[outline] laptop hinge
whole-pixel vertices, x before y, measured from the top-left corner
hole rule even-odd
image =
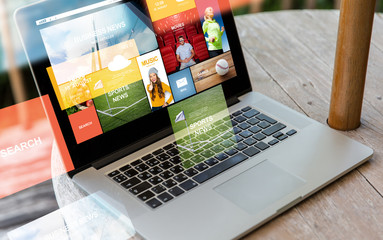
[[[96,161],[92,163],[92,166],[97,169],[99,169],[126,156],[133,153],[158,141],[172,134],[173,132],[171,127],[169,127],[146,138],[142,140],[130,145],[111,154],[107,156],[100,160],[96,160]]]
[[[228,107],[229,107],[240,102],[240,101],[237,96],[233,96],[235,97],[232,97],[226,100]]]

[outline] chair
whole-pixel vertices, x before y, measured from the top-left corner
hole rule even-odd
[[[197,59],[201,62],[209,58],[209,54],[206,43],[205,38],[203,34],[198,34],[194,36],[193,37],[193,46],[195,53]]]
[[[176,58],[175,54],[173,50],[170,46],[165,46],[162,48],[160,48],[160,50],[162,57],[164,63],[165,69],[168,74],[175,71],[179,65],[179,63]]]
[[[162,38],[160,36],[156,36],[156,37],[158,44],[159,48],[160,48],[164,47],[164,43]]]

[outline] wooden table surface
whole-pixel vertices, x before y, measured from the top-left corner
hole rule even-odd
[[[235,17],[252,84],[254,90],[271,97],[296,110],[324,124],[328,116],[338,27],[339,11],[305,10],[301,11],[287,11],[264,13]],[[355,131],[342,132],[346,135],[372,148],[375,152],[372,160],[358,168],[272,221],[263,226],[249,235],[244,239],[383,239],[383,100],[383,15],[377,14],[375,18],[366,84],[361,127]]]
[[[337,34],[339,11],[297,10],[254,14],[236,17],[236,21],[253,88],[255,90],[273,98],[294,109],[324,124],[328,116]],[[375,152],[372,160],[363,165],[278,217],[248,235],[246,239],[383,239],[383,99],[383,20],[383,15],[377,14],[375,19],[366,85],[365,99],[362,116],[362,126],[358,129],[344,134],[373,148]],[[57,208],[51,182],[46,182],[10,197],[0,200],[0,239],[5,239],[6,232],[18,226],[49,213]]]

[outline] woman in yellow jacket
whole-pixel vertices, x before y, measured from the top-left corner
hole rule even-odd
[[[162,82],[158,75],[158,70],[154,67],[153,67],[149,70],[149,74],[150,84],[147,85],[147,89],[150,94],[151,103],[152,107],[152,111],[155,111],[165,107],[169,105],[173,100],[173,95],[172,95],[170,87],[166,84]],[[165,92],[171,93],[169,98],[166,102],[165,100]]]

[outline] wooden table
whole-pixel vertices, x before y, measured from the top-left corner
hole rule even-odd
[[[320,122],[325,124],[328,116],[337,34],[339,11],[288,11],[265,13],[235,17],[253,87],[257,91],[273,98],[298,111],[303,113]],[[358,130],[343,133],[375,149],[375,153],[372,160],[337,181],[285,213],[251,233],[244,239],[383,239],[383,100],[383,81],[379,81],[383,76],[383,15],[376,14],[366,85],[365,99],[362,117],[362,125]],[[0,240],[7,231],[52,211],[57,208],[51,182],[48,182],[5,199],[0,199]]]
[[[302,11],[288,11],[265,13],[235,17],[252,84],[254,90],[271,97],[300,112],[324,124],[328,116],[339,16],[339,11]],[[366,85],[361,127],[355,131],[344,132],[344,134],[373,148],[375,152],[372,160],[358,168],[277,218],[247,236],[245,239],[383,239],[383,100],[383,15],[377,14],[375,18]]]

